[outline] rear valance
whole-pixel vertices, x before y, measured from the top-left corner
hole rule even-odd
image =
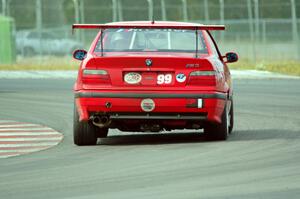
[[[117,29],[121,28],[128,29],[177,29],[196,30],[225,30],[225,26],[223,25],[177,25],[173,24],[167,25],[163,25],[158,23],[154,23],[152,24],[147,25],[139,24],[125,24],[120,25],[114,24],[116,25],[110,24],[73,24],[72,27],[73,31],[75,29]]]

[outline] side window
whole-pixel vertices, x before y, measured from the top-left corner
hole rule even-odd
[[[215,56],[219,57],[218,51],[214,43],[207,32],[205,32],[206,36],[207,36],[207,40],[211,48],[212,52]]]

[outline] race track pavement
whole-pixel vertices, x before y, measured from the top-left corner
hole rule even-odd
[[[172,199],[300,199],[300,79],[237,79],[233,80],[234,90],[235,125],[233,133],[227,141],[215,142],[205,141],[202,137],[200,131],[188,130],[184,132],[166,132],[154,134],[123,133],[115,129],[110,130],[108,138],[100,139],[98,145],[94,146],[80,147],[74,145],[72,132],[74,96],[72,90],[75,79],[0,79],[0,119],[26,122],[50,127],[63,134],[64,138],[60,144],[47,150],[11,158],[0,159],[0,199],[58,199],[62,198],[73,199]]]
[[[47,149],[53,147],[63,140],[63,135],[56,131],[48,127],[40,125],[28,123],[18,122],[10,120],[0,120],[0,158],[5,158],[17,156],[26,154]]]

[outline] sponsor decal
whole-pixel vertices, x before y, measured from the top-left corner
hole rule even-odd
[[[141,82],[142,78],[142,77],[139,73],[133,72],[129,72],[131,73],[127,73],[124,77],[124,81],[129,84],[137,84]]]
[[[186,81],[186,75],[181,73],[179,74],[177,74],[176,77],[177,82],[182,83]]]
[[[146,59],[145,62],[146,66],[152,66],[153,61],[150,59]]]
[[[155,106],[155,102],[151,99],[149,98],[147,99],[143,99],[141,102],[141,106],[142,110],[146,112],[150,112],[154,110]]]

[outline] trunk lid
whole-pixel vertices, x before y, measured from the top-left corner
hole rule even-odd
[[[155,87],[159,86],[164,87],[186,87],[190,73],[194,71],[209,71],[213,70],[212,65],[208,60],[208,56],[201,56],[198,58],[183,56],[181,54],[177,56],[175,55],[154,55],[148,56],[142,55],[120,56],[96,57],[90,60],[86,67],[87,68],[93,68],[106,70],[110,76],[112,86],[121,87]]]

